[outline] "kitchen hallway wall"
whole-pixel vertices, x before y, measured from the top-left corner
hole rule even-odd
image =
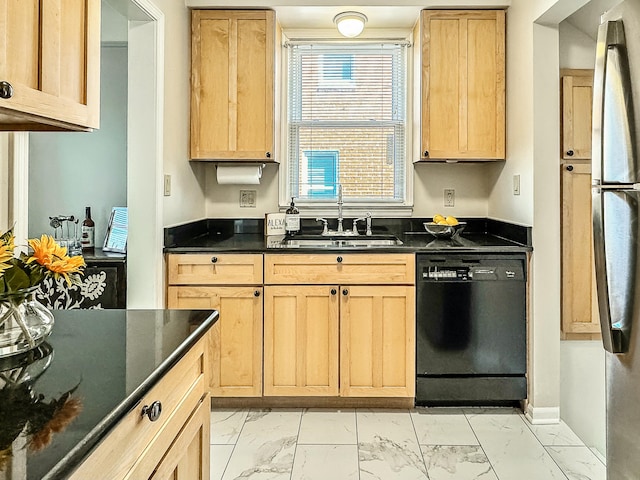
[[[92,217],[96,223],[95,236],[96,245],[102,246],[112,206],[127,206],[126,154],[127,82],[127,46],[102,46],[101,51],[101,122],[100,129],[90,133],[34,132],[29,135],[30,162],[29,167],[29,237],[38,236],[44,233],[54,234],[49,224],[49,216],[62,215],[74,215],[82,222],[85,206],[92,206]]]

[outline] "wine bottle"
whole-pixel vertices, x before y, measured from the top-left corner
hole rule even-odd
[[[82,223],[81,232],[81,246],[84,251],[89,251],[94,250],[95,246],[95,224],[91,217],[91,207],[85,207],[85,218]]]

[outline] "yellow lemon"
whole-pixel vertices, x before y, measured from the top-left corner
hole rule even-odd
[[[444,220],[442,220],[437,222],[437,225],[444,225],[449,226],[449,224]]]
[[[445,217],[439,214],[435,214],[433,218],[433,222],[436,223],[443,221],[445,221]]]
[[[453,226],[458,225],[459,222],[458,221],[455,217],[451,216],[447,216],[445,220],[447,224]]]

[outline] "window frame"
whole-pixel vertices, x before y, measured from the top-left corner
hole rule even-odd
[[[414,90],[420,83],[415,81],[413,61],[415,54],[410,34],[407,38],[389,38],[363,39],[356,42],[340,40],[320,33],[304,39],[304,43],[323,43],[327,42],[348,44],[359,43],[400,43],[406,45],[407,50],[406,54],[405,137],[404,180],[404,198],[392,201],[384,199],[377,200],[369,199],[365,200],[344,198],[343,212],[349,216],[359,215],[368,212],[375,216],[388,216],[411,217],[413,210],[413,187],[414,167],[412,159],[419,150],[419,145],[414,144],[414,116],[412,105],[415,95]],[[296,39],[287,36],[287,32],[283,32],[280,71],[281,105],[280,126],[282,133],[279,144],[282,151],[279,176],[279,209],[283,212],[288,206],[292,195],[289,182],[288,133],[289,127],[288,123],[289,79],[290,43],[296,43]],[[324,202],[315,200],[311,202],[296,198],[296,204],[301,207],[303,217],[307,212],[310,216],[327,215],[332,218],[336,212],[336,202],[332,200]]]

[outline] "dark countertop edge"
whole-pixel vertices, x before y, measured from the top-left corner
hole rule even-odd
[[[70,450],[42,480],[62,480],[67,478],[96,449],[122,418],[126,416],[142,399],[164,376],[204,335],[218,319],[219,315],[218,311],[213,310],[191,334],[159,365],[155,369],[135,390],[81,440],[74,448]]]
[[[514,245],[510,246],[490,246],[468,247],[452,247],[434,248],[410,246],[376,247],[360,247],[338,248],[323,247],[315,248],[269,248],[265,246],[264,248],[250,248],[215,246],[205,247],[178,247],[164,248],[164,253],[190,254],[224,252],[228,253],[259,254],[297,254],[340,253],[411,253],[444,252],[454,253],[459,252],[529,252],[533,251],[533,247],[524,245]]]

